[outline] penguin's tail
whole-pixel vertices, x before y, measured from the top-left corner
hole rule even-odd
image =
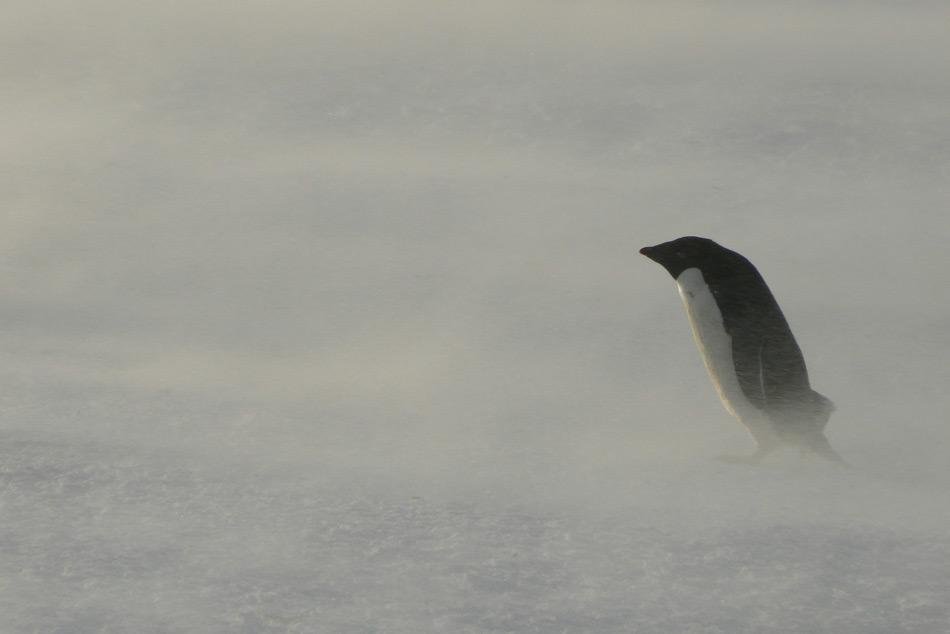
[[[807,447],[816,454],[821,457],[840,466],[847,468],[852,467],[833,449],[828,440],[823,433],[819,433],[810,438],[807,443]]]
[[[818,392],[812,391],[812,395],[815,412],[815,421],[819,430],[823,430],[827,424],[831,415],[835,410],[834,403],[829,399]]]

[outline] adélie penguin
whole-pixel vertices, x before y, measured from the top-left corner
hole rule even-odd
[[[797,446],[840,464],[846,464],[830,445],[823,431],[834,408],[831,401],[811,388],[802,353],[779,306],[761,275],[749,260],[707,238],[689,236],[641,249],[640,253],[663,266],[675,280],[686,309],[695,339],[713,383],[725,408],[747,428],[757,444],[757,450],[750,456],[723,456],[729,462],[757,462],[776,448],[787,445]]]

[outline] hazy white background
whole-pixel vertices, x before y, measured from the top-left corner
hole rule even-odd
[[[0,197],[0,632],[942,632],[950,629],[950,429],[950,250],[950,10],[943,2],[197,2],[7,2],[0,23]],[[789,453],[757,469],[720,464],[714,456],[752,447],[718,403],[694,347],[672,280],[636,249],[686,234],[709,236],[753,259],[772,286],[805,352],[815,388],[837,402],[828,437],[856,469],[848,473]]]

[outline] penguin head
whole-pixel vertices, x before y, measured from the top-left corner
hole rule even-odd
[[[691,236],[687,236],[653,246],[643,247],[639,252],[664,267],[675,279],[685,270],[692,268],[697,268],[701,270],[715,257],[727,251],[715,242],[706,238]]]

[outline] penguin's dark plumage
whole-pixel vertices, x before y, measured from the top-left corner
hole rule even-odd
[[[743,256],[708,239],[690,236],[642,249],[640,253],[662,265],[676,281],[688,313],[695,338],[713,382],[725,407],[747,427],[758,445],[758,451],[750,457],[730,459],[734,461],[755,461],[782,444],[798,445],[836,462],[843,462],[827,441],[823,431],[833,409],[832,401],[811,389],[802,353],[777,302],[757,269]]]

